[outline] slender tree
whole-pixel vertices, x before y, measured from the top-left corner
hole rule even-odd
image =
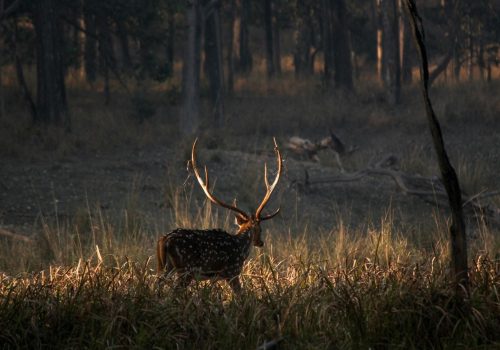
[[[234,15],[233,30],[234,34],[233,39],[234,61],[235,70],[242,73],[248,73],[252,70],[253,60],[249,45],[249,26],[250,4],[250,0],[235,0],[234,5]]]
[[[455,171],[449,160],[444,143],[441,128],[438,120],[433,109],[429,95],[428,86],[429,75],[428,66],[428,61],[423,26],[414,0],[405,0],[405,5],[408,12],[413,33],[421,61],[420,73],[421,77],[421,87],[426,110],[427,119],[438,160],[442,180],[448,195],[449,203],[452,214],[452,222],[449,228],[453,272],[457,292],[461,294],[464,290],[468,293],[469,287],[467,255],[467,243],[465,227],[463,216],[461,192],[459,181]]]
[[[276,0],[272,1],[272,11],[273,15],[272,19],[273,35],[273,59],[274,63],[275,71],[277,75],[281,75],[282,71],[281,58],[281,41],[280,36],[281,38],[280,31],[281,31],[280,26],[281,23],[279,13],[279,6]]]
[[[169,11],[167,15],[167,21],[168,29],[167,27],[166,50],[167,74],[169,77],[173,75],[174,56],[175,36],[176,31],[175,20],[175,13],[172,7]]]
[[[401,14],[400,18],[399,29],[400,52],[401,74],[401,82],[407,84],[412,83],[412,57],[414,53],[412,50],[411,41],[412,40],[411,35],[409,24],[406,18]],[[404,11],[402,1],[398,0],[398,6],[401,12]]]
[[[321,0],[321,9],[322,43],[323,51],[324,55],[323,78],[324,83],[326,88],[330,87],[332,79],[332,72],[334,68],[333,59],[334,54],[333,45],[333,18],[332,0]]]
[[[116,66],[116,59],[113,47],[114,47],[111,32],[110,26],[109,19],[105,14],[103,14],[99,16],[98,15],[96,23],[98,32],[98,49],[100,61],[100,69],[102,73],[104,80],[104,88],[103,90],[105,103],[107,106],[110,102],[111,97],[110,86],[110,70]]]
[[[308,19],[310,9],[310,5],[305,2],[298,2],[295,11],[295,15],[294,32],[293,36],[294,40],[294,46],[293,61],[295,70],[295,74],[297,77],[314,73],[311,69],[312,68],[310,51],[311,45],[312,31]]]
[[[387,99],[390,105],[397,105],[400,101],[400,93],[401,87],[399,51],[399,34],[398,25],[399,23],[396,0],[380,0],[383,32],[382,39],[382,55],[383,63],[382,67],[384,84],[386,89]]]
[[[227,54],[226,58],[227,64],[227,93],[232,94],[234,90],[234,81],[235,63],[235,59],[234,55],[235,47],[239,42],[235,39],[235,31],[237,31],[239,27],[236,26],[236,4],[235,0],[230,0],[228,7],[228,33]]]
[[[37,121],[47,124],[61,125],[69,130],[70,126],[70,122],[66,96],[63,53],[64,44],[62,34],[61,17],[59,4],[54,0],[40,0],[35,3],[33,17],[34,15],[34,27],[36,35],[37,91]]]
[[[116,33],[118,41],[121,54],[121,61],[120,59],[121,64],[120,66],[121,70],[125,72],[129,72],[132,68],[132,59],[130,50],[129,37],[128,29],[126,25],[125,20],[120,18],[116,22]]]
[[[205,71],[208,76],[210,89],[210,99],[212,104],[214,125],[218,127],[222,126],[224,118],[223,108],[224,106],[224,80],[223,73],[222,50],[221,30],[220,9],[220,2],[215,2],[204,6],[206,12],[203,17],[205,20],[204,40],[205,62]]]
[[[179,124],[181,133],[185,135],[192,135],[198,130],[200,115],[200,99],[199,95],[200,89],[200,55],[201,39],[200,0],[190,0],[186,5],[185,15],[187,30],[187,36],[185,44],[183,66],[183,71],[182,88],[183,98],[182,107]]]
[[[265,31],[266,53],[266,60],[267,76],[270,77],[274,76],[275,72],[274,58],[274,54],[273,50],[274,48],[273,31],[273,23],[272,4],[272,0],[264,0],[264,19]]]
[[[337,86],[351,91],[353,87],[352,73],[351,48],[347,20],[347,13],[344,0],[335,0],[333,8],[334,13],[333,20],[333,41],[334,63],[334,80]]]
[[[85,30],[86,33],[85,37],[84,52],[84,58],[85,76],[87,81],[91,84],[95,82],[97,77],[97,39],[96,16],[94,12],[94,7],[92,2],[88,0],[84,0],[84,6],[83,10]]]

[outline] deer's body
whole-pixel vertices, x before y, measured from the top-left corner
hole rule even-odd
[[[272,218],[278,213],[279,209],[272,214],[261,216],[261,212],[268,201],[279,179],[281,172],[281,156],[275,142],[275,148],[278,158],[278,173],[273,184],[269,185],[267,178],[267,168],[265,168],[265,182],[267,190],[266,194],[255,214],[250,215],[235,206],[226,204],[213,196],[209,189],[207,170],[205,168],[206,178],[205,183],[200,177],[196,167],[195,152],[196,140],[192,152],[192,165],[197,179],[208,198],[213,202],[235,212],[236,220],[239,230],[233,235],[218,229],[205,230],[187,229],[179,228],[163,236],[158,240],[157,249],[158,273],[169,273],[174,272],[180,276],[184,285],[189,284],[193,278],[200,279],[220,279],[228,281],[234,291],[239,292],[241,288],[239,277],[245,261],[248,257],[253,246],[262,247],[260,222]]]
[[[232,235],[222,230],[191,230],[179,228],[160,238],[158,242],[158,262],[159,272],[165,271],[166,273],[175,272],[182,276],[184,285],[188,283],[193,279],[214,279],[227,280],[233,288],[240,289],[238,279],[244,264],[250,253],[252,247],[251,232],[247,231],[236,235]]]

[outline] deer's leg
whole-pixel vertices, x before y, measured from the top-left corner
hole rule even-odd
[[[235,276],[227,280],[230,286],[235,294],[240,294],[242,289],[241,284],[239,278],[239,276]]]
[[[167,261],[166,265],[161,268],[162,269],[158,268],[157,281],[158,292],[158,296],[160,296],[160,292],[168,279],[171,277],[171,274],[174,269],[172,265]]]
[[[334,153],[338,166],[339,164],[339,168],[341,172],[342,173],[346,172],[345,171],[343,167],[343,166],[339,153],[334,151]]]
[[[193,280],[193,276],[189,273],[184,273],[179,275],[177,280],[176,287],[179,287],[184,289],[187,288],[192,281]]]

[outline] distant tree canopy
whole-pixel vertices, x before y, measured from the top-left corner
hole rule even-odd
[[[368,74],[375,75],[385,88],[387,103],[398,104],[401,85],[411,83],[415,52],[400,0],[291,0],[191,0],[109,1],[87,0],[1,0],[0,5],[0,83],[6,67],[12,67],[16,74],[18,85],[35,123],[64,126],[67,130],[71,129],[71,104],[66,95],[66,79],[70,75],[102,89],[105,104],[111,101],[111,86],[141,84],[147,81],[165,82],[181,75],[178,67],[182,66],[182,96],[179,130],[187,134],[195,132],[200,122],[200,80],[207,79],[212,114],[207,117],[213,126],[224,125],[224,99],[233,92],[235,76],[243,79],[265,67],[265,75],[271,80],[291,70],[298,79],[315,75],[327,91],[338,89],[354,92],[359,81]],[[431,62],[430,84],[439,76],[454,80],[479,78],[489,81],[494,78],[494,70],[499,60],[500,28],[500,3],[492,0],[465,1],[457,0],[416,1],[428,27],[426,42]],[[25,75],[26,67],[36,66],[35,83],[32,87]],[[0,100],[5,97],[0,89]]]

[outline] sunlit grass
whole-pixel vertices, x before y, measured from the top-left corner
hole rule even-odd
[[[463,304],[457,300],[450,286],[449,267],[448,221],[436,215],[433,229],[410,230],[395,224],[391,210],[377,222],[359,222],[357,226],[349,226],[343,212],[334,221],[333,227],[317,229],[298,213],[288,221],[278,218],[264,226],[265,247],[253,252],[242,273],[243,295],[235,296],[224,282],[199,282],[185,290],[176,288],[171,280],[159,286],[154,260],[156,238],[168,228],[231,228],[232,217],[193,199],[189,190],[179,190],[167,184],[165,188],[165,223],[151,228],[140,209],[138,191],[133,185],[120,214],[115,217],[92,203],[68,220],[41,216],[40,231],[29,243],[0,238],[0,343],[7,348],[102,348],[106,347],[171,348],[254,349],[265,341],[281,339],[282,347],[295,349],[320,348],[494,348],[500,346],[500,261],[500,239],[497,232],[483,223],[469,243],[471,295]],[[321,137],[331,128],[337,128],[348,145],[353,135],[361,150],[346,162],[348,170],[359,170],[388,150],[377,137],[377,132],[399,127],[413,137],[427,131],[421,109],[413,104],[393,110],[382,103],[383,91],[374,83],[360,85],[352,96],[333,91],[324,91],[317,77],[295,80],[288,61],[283,76],[267,81],[262,63],[256,75],[236,78],[235,98],[226,100],[226,129],[203,131],[209,154],[206,162],[217,163],[223,153],[210,151],[219,147],[232,149],[229,155],[244,160],[234,175],[248,184],[248,188],[229,188],[243,204],[253,203],[257,192],[262,189],[262,169],[256,169],[255,159],[270,146],[262,141],[272,134],[283,140],[292,135]],[[176,149],[180,165],[188,158],[192,140],[181,140],[176,132],[178,93],[175,80],[167,86],[150,84],[146,99],[131,98],[137,91],[126,93],[114,84],[111,106],[105,106],[101,93],[88,91],[84,83],[76,80],[69,84],[72,102],[73,132],[67,135],[61,129],[32,127],[16,100],[8,112],[21,117],[0,120],[0,146],[2,154],[34,158],[33,149],[45,151],[52,157],[71,155],[83,151],[95,153],[122,149],[123,145],[146,146],[168,144]],[[477,115],[486,116],[487,123],[493,123],[499,109],[495,90],[482,86],[479,94],[468,94],[467,86],[458,85],[451,88],[436,87],[439,113],[447,124],[468,121]],[[488,158],[474,159],[459,153],[470,146],[458,134],[452,142],[452,154],[458,154],[457,171],[467,192],[474,194],[483,190],[497,151],[493,148]],[[436,175],[432,149],[423,138],[411,144],[397,144],[403,170],[428,176]],[[143,103],[155,106],[154,113],[143,120]],[[249,154],[234,153],[243,142]],[[410,88],[407,97],[418,93]]]
[[[42,235],[32,244],[8,241],[0,242],[0,313],[1,341],[5,346],[14,348],[127,347],[154,348],[200,348],[233,349],[236,343],[238,348],[253,349],[266,341],[280,339],[284,348],[421,348],[438,347],[451,348],[492,347],[500,345],[498,332],[500,300],[498,289],[500,285],[499,262],[494,260],[498,250],[498,238],[484,226],[480,236],[471,243],[471,297],[463,303],[455,299],[448,275],[449,257],[445,222],[436,222],[436,232],[430,232],[432,244],[430,248],[410,239],[402,232],[396,231],[390,210],[379,224],[360,229],[346,227],[340,218],[330,230],[316,232],[306,229],[300,234],[272,226],[267,231],[264,249],[256,249],[245,265],[242,275],[243,293],[235,296],[225,282],[198,282],[185,289],[177,288],[170,278],[160,285],[155,273],[154,246],[158,234],[147,229],[138,216],[134,220],[133,198],[120,221],[110,220],[99,209],[86,208],[73,223],[45,223]],[[210,206],[193,202],[189,193],[172,191],[170,197],[172,210],[170,220],[172,226],[229,228],[229,216],[219,216]]]

